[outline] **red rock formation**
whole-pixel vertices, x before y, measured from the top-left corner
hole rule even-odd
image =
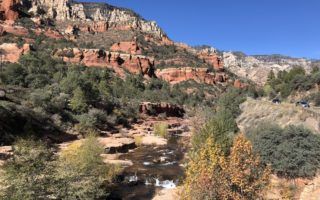
[[[154,62],[153,58],[148,57],[140,55],[122,54],[117,52],[113,52],[96,49],[81,49],[76,48],[72,49],[68,49],[58,50],[54,53],[55,56],[63,58],[64,61],[73,63],[82,64],[86,66],[93,67],[105,67],[114,69],[116,73],[122,77],[124,76],[126,70],[131,73],[135,74],[139,74],[146,75],[150,77],[154,76]]]
[[[22,36],[26,36],[30,33],[29,32],[26,28],[19,26],[15,26],[7,24],[0,24],[0,27],[4,32],[14,34],[12,35]]]
[[[174,42],[171,40],[165,35],[160,38],[156,38],[152,35],[148,34],[145,34],[144,38],[146,42],[153,42],[159,45],[174,45]]]
[[[224,73],[217,73],[215,76],[215,81],[218,82],[223,83],[227,81],[228,80],[228,76]]]
[[[10,33],[14,35],[20,36],[24,36],[25,37],[29,35],[29,30],[21,26],[16,26],[8,24],[0,24],[0,32]],[[48,37],[55,39],[62,39],[63,37],[58,31],[51,29],[39,29],[41,28],[33,30],[37,35],[43,34],[42,33]]]
[[[108,23],[105,21],[99,21],[95,22],[80,24],[81,25],[74,27],[80,30],[81,32],[94,33],[98,33],[105,32],[107,31],[109,27],[108,28]]]
[[[15,10],[15,6],[20,3],[20,0],[3,0],[0,5],[1,20],[5,20],[14,21],[19,17],[19,13]]]
[[[199,58],[204,60],[207,63],[213,66],[215,70],[220,71],[220,72],[224,70],[223,66],[224,66],[222,59],[214,52],[208,49],[207,49],[200,51],[198,54]]]
[[[33,31],[38,35],[43,34],[48,37],[54,39],[62,39],[63,37],[58,31],[54,30],[49,28],[50,29],[37,29]]]
[[[6,32],[2,26],[0,26],[0,36],[6,35],[5,34]]]
[[[180,106],[167,103],[158,103],[144,102],[140,105],[139,109],[140,113],[148,115],[153,115],[166,114],[167,117],[183,117],[185,113],[185,111],[182,106],[181,108]]]
[[[142,54],[142,52],[136,41],[131,41],[133,42],[123,42],[115,43],[110,49],[111,51],[118,52],[122,52],[132,54]]]
[[[244,83],[243,83],[238,79],[234,81],[234,87],[239,89],[243,89],[247,87],[248,85]]]
[[[213,73],[209,73],[207,68],[199,68],[186,67],[182,68],[168,68],[161,70],[157,70],[156,72],[156,76],[172,84],[176,84],[184,81],[193,80],[199,83],[214,84],[216,83],[215,76]]]
[[[0,45],[0,49],[2,52],[2,61],[6,62],[10,62],[13,63],[18,62],[18,61],[22,54],[23,55],[29,52],[30,50],[30,45],[28,44],[24,44],[23,47],[17,47],[19,46],[15,43],[5,43]]]

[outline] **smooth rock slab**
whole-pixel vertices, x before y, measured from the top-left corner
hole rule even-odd
[[[157,136],[150,135],[142,137],[142,145],[150,145],[163,146],[167,145],[167,139],[159,137]]]
[[[122,153],[126,153],[131,149],[137,148],[136,147],[135,140],[131,138],[122,138],[108,137],[106,138],[99,138],[98,141],[102,144],[105,149],[105,153],[108,154]]]

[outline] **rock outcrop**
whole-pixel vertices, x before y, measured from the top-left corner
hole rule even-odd
[[[3,33],[8,33],[19,36],[27,36],[29,33],[28,29],[25,28],[21,26],[16,26],[8,24],[0,23],[0,29],[1,29]]]
[[[248,87],[248,85],[242,82],[240,81],[242,80],[236,79],[234,82],[234,87],[238,89],[243,89]]]
[[[110,49],[112,51],[118,52],[122,52],[132,54],[142,54],[142,50],[141,49],[138,45],[136,41],[131,41],[133,42],[120,42],[113,45],[112,46]]]
[[[220,71],[220,72],[224,70],[224,66],[222,58],[219,57],[215,49],[211,48],[205,48],[207,49],[200,50],[197,54],[199,58],[204,60],[204,62],[205,62],[213,66],[213,67],[216,71]]]
[[[247,56],[243,54],[230,52],[224,52],[223,57],[224,67],[241,78],[248,79],[252,81],[261,86],[265,84],[267,80],[267,76],[272,69],[276,75],[280,71],[287,71],[291,69],[296,66],[300,66],[304,68],[308,72],[311,68],[310,66],[312,62],[305,59],[299,59],[281,56],[277,55],[265,56]]]
[[[18,62],[19,58],[23,55],[29,52],[30,50],[30,46],[29,44],[25,44],[21,47],[20,47],[15,43],[5,43],[0,45],[1,56],[2,62],[9,62],[13,63]]]
[[[125,53],[114,52],[96,49],[84,49],[74,48],[72,49],[61,49],[54,52],[54,56],[62,58],[65,62],[69,62],[78,64],[82,64],[89,67],[101,67],[112,68],[119,76],[124,77],[125,75],[125,70],[133,74],[139,74],[150,77],[154,77],[154,59],[146,56],[141,55],[123,54]]]
[[[102,32],[110,29],[113,30],[133,30],[140,31],[147,34],[151,34],[156,37],[165,40],[169,39],[159,26],[153,21],[147,21],[142,18],[137,14],[130,10],[115,7],[107,4],[99,3],[80,3],[75,1],[69,0],[32,0],[32,6],[29,12],[38,15],[60,21],[65,21],[69,20],[74,21],[81,21],[84,23],[78,28],[83,31],[96,32]]]
[[[156,116],[160,114],[166,114],[167,117],[183,117],[185,113],[185,111],[182,106],[181,108],[180,106],[167,103],[158,103],[144,102],[140,105],[139,109],[140,113],[153,116]]]
[[[2,0],[2,2],[0,2],[0,20],[5,20],[14,21],[19,17],[19,13],[16,9],[19,3],[20,5],[20,0]]]
[[[28,37],[29,33],[30,34],[28,29],[24,27],[10,24],[0,23],[0,36],[2,34],[9,33],[18,36]],[[57,39],[62,39],[63,37],[63,35],[56,30],[52,29],[44,29],[39,28],[35,29],[29,29],[32,31],[37,35],[43,34],[48,37],[50,38]],[[24,39],[26,39],[25,37]]]
[[[224,74],[218,74],[210,73],[208,69],[206,68],[197,68],[187,67],[183,67],[181,68],[168,68],[156,71],[156,75],[157,77],[166,81],[172,84],[176,84],[182,82],[190,80],[192,80],[198,83],[203,83],[210,84],[212,85],[217,83],[218,82],[224,82],[227,80],[227,76]]]

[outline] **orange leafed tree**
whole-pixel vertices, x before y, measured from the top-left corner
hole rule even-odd
[[[212,138],[209,138],[200,150],[196,154],[191,156],[186,173],[186,178],[182,198],[190,200],[211,199],[224,200],[222,199],[237,200],[258,199],[268,184],[270,172],[270,168],[261,165],[259,157],[253,152],[251,143],[245,138],[242,133],[235,138],[229,155],[225,155],[219,146],[219,144],[216,144]]]
[[[257,199],[261,195],[264,188],[268,185],[270,173],[271,173],[270,167],[266,167],[261,164],[259,156],[254,153],[252,146],[249,140],[248,141],[242,133],[235,138],[233,146],[228,160],[228,164],[225,169],[229,177],[232,190],[232,199],[240,200],[241,199]]]

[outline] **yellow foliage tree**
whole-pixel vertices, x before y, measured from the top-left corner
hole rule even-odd
[[[231,188],[232,188],[232,199],[238,200],[253,199],[257,199],[261,194],[263,190],[268,184],[271,171],[269,167],[266,167],[261,164],[259,156],[254,153],[252,146],[249,140],[248,141],[242,133],[235,138],[233,146],[228,160],[228,164],[225,168],[226,173],[229,175]]]
[[[239,200],[256,199],[260,197],[263,190],[268,184],[270,172],[270,168],[261,165],[259,157],[253,152],[251,143],[245,138],[243,134],[241,134],[235,138],[230,154],[231,155],[225,155],[218,143],[215,143],[213,138],[208,138],[202,148],[193,155],[192,154],[186,171],[186,176],[182,198],[189,200],[196,200],[209,199],[222,200],[226,199],[231,200]]]
[[[212,138],[208,138],[206,142],[202,148],[193,155],[192,154],[186,172],[186,178],[184,188],[182,195],[183,199],[192,200],[213,199],[217,199],[225,195],[226,185],[226,179],[224,178],[222,169],[221,165],[225,165],[226,161],[224,157],[224,153],[220,147],[216,145]]]

